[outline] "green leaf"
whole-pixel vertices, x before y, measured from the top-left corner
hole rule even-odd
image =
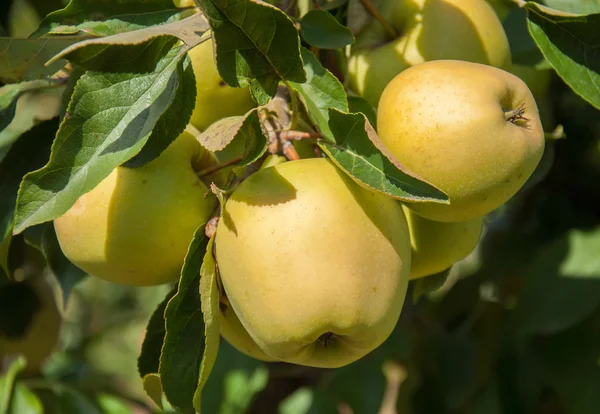
[[[104,393],[100,393],[97,398],[97,402],[104,414],[131,414],[131,409],[125,401],[115,395],[108,394]]]
[[[165,310],[170,300],[174,297],[177,292],[176,286],[168,293],[152,314],[148,322],[138,361],[138,371],[142,379],[149,374],[158,373],[159,369],[161,351],[163,346],[164,340],[166,334],[165,319]]]
[[[52,12],[42,21],[39,28],[31,37],[38,37],[50,34],[70,34],[85,33],[92,36],[109,36],[114,34],[142,29],[151,26],[170,22],[181,18],[182,11],[175,8],[172,0],[127,0],[109,1],[87,0],[71,0],[69,4],[63,9]]]
[[[231,116],[219,120],[210,125],[207,129],[197,136],[198,141],[202,144],[203,147],[212,152],[221,150],[230,144],[239,132],[240,129],[246,119],[246,116]]]
[[[321,142],[320,146],[332,160],[358,183],[368,189],[381,192],[394,198],[402,200],[447,202],[448,198],[443,192],[428,184],[406,170],[398,161],[392,162],[393,158],[383,144],[366,118],[363,114],[349,114],[331,109],[329,125],[337,144]]]
[[[66,61],[61,59],[45,67],[45,63],[62,50],[84,38],[80,36],[63,36],[55,38],[26,39],[0,38],[0,81],[7,83],[14,83],[33,80],[40,79],[53,75],[66,65]]]
[[[263,390],[267,384],[269,374],[266,366],[259,366],[251,373],[241,370],[233,370],[228,372],[225,377],[224,384],[224,398],[219,412],[235,414],[248,412],[251,403],[256,394]]]
[[[62,251],[59,244],[54,227],[51,223],[43,223],[44,228],[41,243],[42,251],[46,259],[48,267],[57,280],[62,292],[63,308],[66,308],[72,289],[87,276],[87,273],[77,267],[68,260]]]
[[[194,109],[196,96],[196,82],[190,58],[187,55],[178,69],[179,84],[171,104],[164,114],[158,120],[148,140],[140,152],[131,159],[124,163],[124,166],[132,168],[140,167],[156,158],[184,131]]]
[[[187,253],[182,270],[177,293],[169,302],[165,311],[166,333],[160,361],[159,372],[164,393],[171,405],[184,413],[195,413],[193,402],[195,392],[199,384],[199,376],[204,355],[206,351],[205,344],[205,327],[201,307],[200,284],[200,271],[206,248],[207,241],[204,232],[204,226],[200,226],[196,231]]]
[[[308,413],[313,403],[314,396],[314,392],[311,388],[304,387],[297,390],[293,393],[285,398],[279,405],[278,409],[278,413],[283,414],[303,414]]]
[[[519,328],[518,332],[523,335],[540,334],[551,334],[563,331],[589,316],[600,303],[600,259],[598,255],[600,248],[600,227],[590,233],[574,230],[552,243],[539,249],[537,255],[530,260],[531,264],[528,270],[522,291],[518,298],[514,316]]]
[[[310,10],[300,21],[301,33],[307,43],[319,48],[328,49],[335,49],[342,48],[353,43],[355,39],[350,29],[344,26],[329,12],[322,10]]]
[[[163,401],[162,399],[163,395],[162,386],[159,374],[150,373],[152,374],[146,374],[142,379],[142,385],[145,392],[160,409],[163,409]]]
[[[241,139],[245,142],[244,152],[241,161],[236,165],[241,166],[245,166],[251,164],[259,159],[266,152],[268,145],[268,140],[259,117],[257,107],[246,114],[244,121],[233,139]]]
[[[301,51],[307,79],[304,83],[290,82],[294,90],[298,92],[303,103],[311,120],[325,137],[333,141],[333,135],[329,126],[329,108],[334,108],[344,112],[348,112],[348,104],[346,94],[343,86],[335,76],[321,65],[312,52],[302,47]]]
[[[26,361],[24,357],[20,356],[13,361],[8,368],[6,374],[0,377],[0,413],[4,414],[8,413],[14,393],[15,384],[17,375],[26,367]]]
[[[48,160],[53,139],[53,134],[57,127],[57,122],[46,122],[24,134],[11,148],[0,165],[0,244],[7,243],[4,247],[6,253],[0,255],[0,266],[7,271],[7,257],[13,225],[17,195],[21,181],[26,174],[43,166]]]
[[[198,384],[197,388],[194,395],[194,407],[199,413],[201,410],[201,398],[203,389],[209,378],[217,358],[220,340],[220,336],[219,315],[220,311],[219,307],[220,293],[217,283],[216,262],[213,254],[214,236],[208,242],[200,273],[200,285],[201,307],[203,316],[205,337],[204,352],[202,360]]]
[[[600,0],[544,0],[544,3],[548,6],[552,8],[566,12],[577,14],[587,14],[600,13]]]
[[[104,414],[97,405],[80,390],[66,384],[42,379],[36,391],[36,393],[46,406],[52,407],[54,413],[58,413],[77,414],[81,413],[90,414]]]
[[[233,2],[226,0],[196,0],[207,18],[213,31],[213,39],[216,44],[217,66],[222,79],[231,86],[240,87],[249,85],[254,99],[260,104],[265,105],[275,94],[279,80],[285,80],[303,83],[306,79],[300,55],[300,38],[292,20],[278,8],[258,0],[241,0]]]
[[[206,20],[198,13],[189,18],[171,23],[99,38],[91,39],[76,43],[57,54],[52,60],[63,58],[75,63],[86,69],[111,72],[145,72],[153,70],[158,60],[179,40],[183,41],[187,50],[200,43],[202,34],[210,28]]]
[[[348,101],[349,113],[356,113],[360,112],[364,114],[367,118],[371,124],[374,129],[377,130],[377,114],[374,106],[365,99],[358,96],[353,96],[351,95],[347,97]]]
[[[584,15],[574,15],[564,14],[532,2],[527,2],[526,7],[528,11],[528,25],[531,35],[542,52],[544,56],[564,81],[579,95],[594,106],[600,109],[600,56],[598,52],[599,43],[598,28],[600,24],[600,14]]]
[[[15,230],[18,234],[27,227],[51,220],[65,213],[81,195],[89,191],[109,175],[112,170],[140,151],[159,119],[172,103],[179,87],[182,55],[179,48],[173,48],[159,63],[154,71],[146,74],[119,73],[115,74],[88,72],[80,78],[54,143],[49,163],[43,168],[25,176],[19,192],[15,222]]]

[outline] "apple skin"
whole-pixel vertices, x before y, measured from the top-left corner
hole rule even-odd
[[[452,223],[444,223],[428,220],[411,211],[408,207],[402,206],[409,226],[411,240],[412,256],[410,275],[410,280],[439,273],[449,268],[455,263],[469,255],[475,248],[480,238],[483,226],[483,217],[478,218],[464,222]]]
[[[196,98],[195,107],[191,116],[190,123],[202,132],[216,121],[225,117],[242,115],[256,106],[247,87],[243,88],[236,88],[226,85],[220,76],[214,59],[212,41],[208,40],[195,47],[188,52],[196,80]]]
[[[377,123],[379,135],[392,154],[407,168],[446,193],[450,201],[450,205],[428,202],[407,204],[413,211],[430,220],[445,222],[467,221],[489,213],[510,199],[524,184],[539,163],[544,149],[544,136],[535,101],[526,84],[519,78],[503,70],[485,65],[461,61],[439,60],[424,63],[410,68],[395,77],[386,88],[379,103]],[[519,108],[523,111],[519,120],[509,119]]]
[[[481,63],[503,68],[508,68],[511,62],[509,43],[501,23],[492,7],[484,0],[388,0],[381,2],[380,13],[401,36],[391,41],[380,22],[373,18],[361,31],[353,47],[348,64],[349,86],[373,105],[377,106],[381,94],[387,84],[399,73],[411,66],[432,60],[451,59]]]
[[[264,353],[258,346],[242,325],[234,311],[230,306],[222,306],[219,319],[221,336],[231,345],[240,352],[255,359],[268,362],[278,361]]]
[[[53,221],[62,251],[71,262],[90,274],[112,282],[128,285],[155,285],[177,280],[190,242],[196,229],[209,219],[217,204],[207,187],[195,174],[196,161],[201,159],[205,150],[191,134],[184,132],[156,159],[139,168],[118,167],[94,189],[80,197],[73,207],[65,214]]]
[[[408,228],[400,203],[382,194],[369,191],[361,187],[327,159],[316,158],[282,163],[259,171],[238,186],[227,202],[216,235],[216,257],[224,289],[231,305],[243,326],[259,347],[268,355],[281,361],[316,367],[339,367],[357,360],[379,346],[391,333],[399,317],[406,293],[411,256]]]
[[[27,284],[33,291],[37,298],[39,304],[24,334],[18,337],[7,337],[0,335],[0,371],[2,366],[2,359],[20,354],[26,356],[27,364],[23,373],[29,375],[37,373],[54,350],[58,342],[62,320],[52,288],[46,281],[40,279],[17,283]]]

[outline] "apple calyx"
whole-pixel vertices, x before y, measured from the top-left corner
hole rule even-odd
[[[319,347],[322,347],[327,348],[333,345],[337,342],[338,335],[337,335],[332,332],[327,332],[319,336],[315,342]]]
[[[529,121],[529,119],[524,116],[525,110],[525,104],[524,102],[520,104],[518,108],[505,112],[505,117],[506,121],[510,122],[518,126],[521,121]]]

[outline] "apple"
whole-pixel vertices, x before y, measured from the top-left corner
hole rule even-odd
[[[350,87],[373,105],[377,106],[381,94],[387,84],[399,73],[411,66],[428,61],[443,59],[450,59],[470,61],[505,68],[510,65],[511,57],[508,41],[502,25],[492,7],[484,0],[402,0],[388,1],[381,1],[380,12],[398,34],[397,38],[391,38],[379,21],[374,18],[359,32],[348,62],[348,75]]]
[[[242,353],[256,359],[269,362],[276,361],[276,359],[269,356],[262,351],[245,329],[239,320],[233,309],[229,306],[221,304],[221,307],[219,319],[221,336],[232,346]]]
[[[190,123],[199,130],[203,131],[216,121],[225,117],[242,115],[256,106],[247,87],[243,88],[236,88],[226,85],[219,74],[214,58],[212,40],[208,40],[195,47],[188,52],[196,80],[196,98],[195,107],[191,116]]]
[[[469,255],[476,247],[480,237],[483,225],[483,217],[463,222],[449,223],[436,222],[424,218],[415,213],[405,206],[403,208],[410,231],[412,254],[410,274],[410,279],[415,279],[439,273],[449,268],[455,263]]]
[[[495,67],[463,61],[437,60],[414,66],[402,72],[389,83],[383,93],[378,108],[378,132],[383,142],[394,156],[407,168],[446,193],[451,204],[424,202],[407,204],[413,211],[430,220],[446,222],[458,222],[470,220],[487,214],[503,204],[521,188],[539,163],[544,149],[544,136],[535,101],[526,84],[516,76]]]
[[[5,317],[4,312],[20,312],[19,307],[24,305],[25,301],[31,300],[33,304],[31,307],[34,311],[23,331],[10,332],[12,329],[0,333],[0,371],[2,366],[2,361],[6,358],[11,358],[20,354],[26,357],[27,363],[24,373],[29,374],[37,373],[54,350],[58,342],[62,319],[57,305],[52,287],[45,281],[36,279],[22,282],[14,282],[2,287],[3,293],[2,304],[0,304],[0,317]],[[11,320],[17,321],[11,315]],[[11,303],[18,300],[20,303]]]
[[[314,158],[282,163],[259,171],[240,184],[226,203],[216,234],[216,258],[223,286],[232,307],[244,328],[264,353],[280,361],[316,367],[340,367],[359,359],[377,347],[390,335],[400,315],[407,288],[411,257],[408,228],[400,203],[384,195],[362,188],[328,159]]]
[[[53,221],[62,251],[71,262],[90,274],[112,282],[128,285],[155,285],[177,280],[190,242],[196,229],[208,221],[216,206],[216,199],[195,173],[203,167],[198,162],[206,151],[190,133],[184,132],[156,159],[139,168],[118,167],[94,189],[80,197],[69,211]]]

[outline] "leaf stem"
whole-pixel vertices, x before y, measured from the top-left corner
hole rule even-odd
[[[205,169],[198,172],[197,175],[200,179],[201,178],[207,175],[217,172],[221,170],[237,163],[241,161],[243,157],[239,157],[232,159],[221,164],[219,164],[213,165]]]
[[[380,22],[388,34],[392,38],[398,38],[398,33],[383,16],[370,0],[359,0],[368,13],[370,14]]]
[[[289,91],[290,96],[291,100],[291,113],[292,111],[290,123],[283,129],[287,130],[291,130],[295,128],[297,124],[299,116],[299,103],[298,98],[295,93],[289,81],[285,80],[285,84]]]

